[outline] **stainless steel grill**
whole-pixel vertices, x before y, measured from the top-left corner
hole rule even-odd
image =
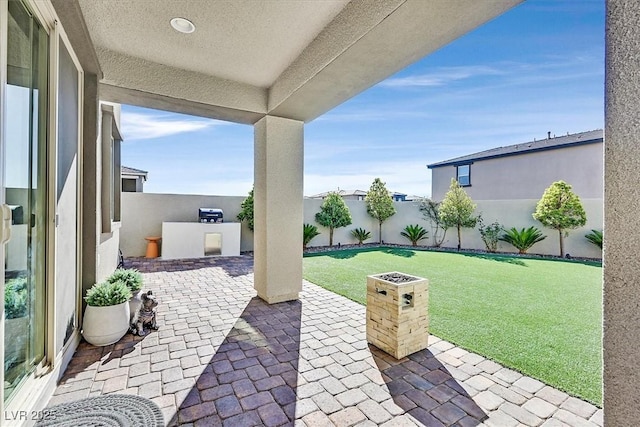
[[[223,223],[223,210],[216,208],[199,208],[199,222],[204,223],[210,222],[217,223]]]

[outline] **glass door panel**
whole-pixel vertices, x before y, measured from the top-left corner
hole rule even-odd
[[[5,182],[5,201],[12,209],[11,239],[5,247],[5,292],[4,296],[5,312],[5,343],[4,376],[5,400],[9,400],[20,383],[29,375],[44,356],[45,291],[44,287],[45,259],[46,189],[46,163],[48,68],[48,35],[20,1],[9,1],[8,6],[9,16],[8,23],[7,76],[6,143],[4,152]]]
[[[79,152],[78,146],[79,138],[79,94],[80,72],[63,40],[59,39],[59,45],[57,118],[56,195],[56,299],[56,352],[61,350],[78,327],[79,323],[77,308],[78,304],[78,227],[79,221],[78,202]]]

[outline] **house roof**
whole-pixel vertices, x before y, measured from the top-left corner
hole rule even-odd
[[[148,179],[147,178],[148,171],[146,171],[129,167],[125,166],[121,166],[121,175],[138,176],[143,177],[144,180]]]
[[[330,193],[336,193],[342,197],[349,196],[366,196],[368,191],[358,190],[343,190],[339,189],[320,193],[308,197],[313,198],[322,198],[326,197]],[[406,196],[406,193],[394,192],[389,192],[394,196]]]
[[[533,141],[502,147],[495,148],[451,159],[427,165],[428,169],[452,165],[468,164],[478,160],[483,160],[522,154],[530,152],[542,151],[592,143],[598,143],[603,141],[603,129],[598,129],[585,132]]]

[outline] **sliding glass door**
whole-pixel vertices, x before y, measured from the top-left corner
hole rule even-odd
[[[4,391],[5,401],[9,400],[22,381],[26,379],[44,357],[45,339],[45,273],[46,181],[46,164],[48,73],[48,35],[29,11],[20,1],[8,1],[7,73],[4,163],[5,200],[12,210],[11,240],[6,244],[4,262],[5,278]]]

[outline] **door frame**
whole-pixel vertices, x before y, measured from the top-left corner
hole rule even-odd
[[[83,133],[84,71],[50,1],[21,0],[46,32],[49,38],[48,59],[48,85],[46,158],[46,223],[44,233],[46,241],[44,260],[45,302],[44,357],[15,393],[9,405],[4,404],[4,387],[0,387],[0,415],[11,409],[23,410],[27,408],[34,408],[40,404],[44,405],[55,388],[58,377],[62,375],[60,367],[65,365],[65,359],[69,361],[80,338],[80,320],[82,305],[81,259],[82,253],[82,221]],[[60,351],[56,352],[56,255],[56,213],[57,157],[58,145],[57,132],[58,72],[60,43],[63,43],[78,71],[78,126],[76,188],[76,268],[75,329],[72,336]],[[4,191],[5,185],[4,171],[6,138],[5,113],[6,109],[8,10],[8,0],[0,0],[0,189]],[[4,263],[0,262],[0,292],[4,295]],[[0,342],[4,342],[4,321],[0,321]],[[0,190],[0,204],[5,204],[5,192]],[[0,244],[0,259],[4,259],[5,246]],[[4,345],[0,345],[0,360],[4,361]],[[4,319],[4,304],[0,304],[0,319]],[[4,384],[4,369],[0,369],[0,384]]]

